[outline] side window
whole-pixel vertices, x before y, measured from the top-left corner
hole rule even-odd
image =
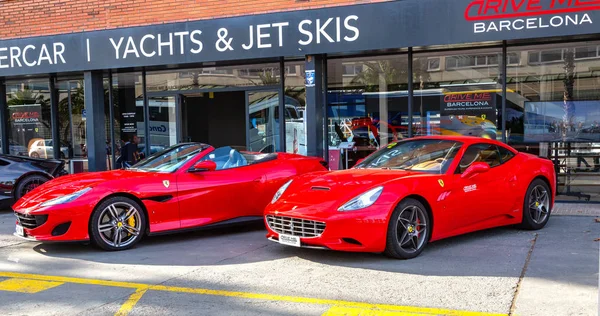
[[[444,174],[448,171],[449,166],[451,165],[457,154],[460,150],[462,146],[461,144],[460,146],[452,147],[451,151],[447,154],[443,162],[442,163],[441,172],[439,173]]]
[[[501,162],[504,163],[506,162],[515,156],[515,154],[509,150],[501,146],[498,146]]]
[[[456,173],[462,173],[472,164],[476,162],[484,162],[493,167],[497,166],[501,164],[500,155],[498,149],[495,145],[485,144],[477,144],[475,145],[471,145],[465,152],[461,160],[457,169]]]

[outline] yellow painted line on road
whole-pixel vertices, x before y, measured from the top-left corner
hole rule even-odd
[[[47,290],[64,284],[64,282],[46,281],[33,280],[20,278],[12,278],[0,282],[0,291],[6,291],[24,293],[28,293],[32,294]]]
[[[147,288],[145,289],[137,289],[128,299],[121,307],[117,313],[116,312],[115,316],[124,316],[128,315],[130,311],[131,311],[141,298],[146,292]]]
[[[373,309],[354,308],[350,307],[334,306],[324,313],[322,316],[430,316],[436,314],[426,313],[403,312],[401,311],[392,311]]]
[[[43,275],[8,272],[0,272],[0,277],[17,278],[68,283],[107,286],[114,287],[140,289],[147,290],[206,295],[252,299],[309,304],[316,305],[326,305],[367,310],[375,310],[393,312],[402,312],[415,314],[434,315],[471,316],[505,316],[508,314],[500,314],[444,309],[382,304],[374,304],[339,300],[312,298],[292,296],[230,291],[158,285],[152,285],[139,283],[112,281],[93,279]]]

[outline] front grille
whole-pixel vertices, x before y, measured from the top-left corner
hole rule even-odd
[[[323,232],[325,230],[326,224],[322,222],[289,217],[267,215],[266,217],[268,226],[274,231],[280,234],[295,236],[306,238],[319,237]]]
[[[24,228],[33,229],[38,227],[45,223],[48,217],[48,215],[36,215],[38,216],[23,214],[15,212],[15,214],[17,217],[19,222]]]

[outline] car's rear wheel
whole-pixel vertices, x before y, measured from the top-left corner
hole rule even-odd
[[[417,200],[410,198],[404,200],[397,206],[392,215],[388,224],[387,241],[386,248],[384,253],[391,257],[401,259],[408,259],[416,257],[420,254],[428,243],[430,232],[430,218],[424,205]]]
[[[146,216],[141,206],[135,201],[129,198],[117,196],[107,199],[96,207],[91,218],[89,230],[91,239],[94,244],[103,249],[112,251],[129,249],[139,242],[143,236],[146,225]]]
[[[33,152],[30,154],[31,158],[34,158],[39,159],[40,157],[39,153],[35,152]]]
[[[15,188],[15,199],[18,200],[26,194],[36,188],[49,180],[48,178],[40,175],[30,175],[20,180]]]
[[[551,196],[549,187],[542,179],[535,179],[529,186],[525,196],[523,208],[523,215],[521,227],[525,229],[536,230],[543,228],[548,221],[551,211],[550,207],[551,203]]]

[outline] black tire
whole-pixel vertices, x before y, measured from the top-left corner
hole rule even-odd
[[[19,199],[25,195],[25,194],[34,189],[38,186],[50,180],[48,178],[41,175],[29,175],[20,180],[15,187],[14,193],[15,201]]]
[[[31,158],[34,158],[39,159],[40,157],[39,153],[35,152],[32,152],[30,155]]]
[[[550,217],[552,201],[551,200],[551,193],[549,186],[542,179],[534,179],[529,186],[526,192],[523,204],[522,221],[520,227],[529,230],[538,230],[544,227],[547,223]]]
[[[116,196],[107,199],[98,205],[94,210],[89,225],[89,233],[91,241],[93,244],[104,250],[113,251],[125,250],[133,247],[142,239],[146,229],[147,221],[145,213],[140,204],[129,198],[120,196]],[[135,211],[130,217],[129,213],[133,208]],[[116,218],[112,215],[116,213]],[[130,220],[133,216],[133,222]]]
[[[409,198],[404,200],[396,207],[389,220],[386,241],[386,247],[384,254],[390,257],[400,259],[409,259],[417,257],[423,250],[426,246],[429,240],[431,232],[431,222],[427,210],[423,204],[415,199]],[[413,210],[418,215],[417,220],[414,220]],[[422,233],[418,235],[419,227]],[[423,233],[423,227],[425,230]]]

